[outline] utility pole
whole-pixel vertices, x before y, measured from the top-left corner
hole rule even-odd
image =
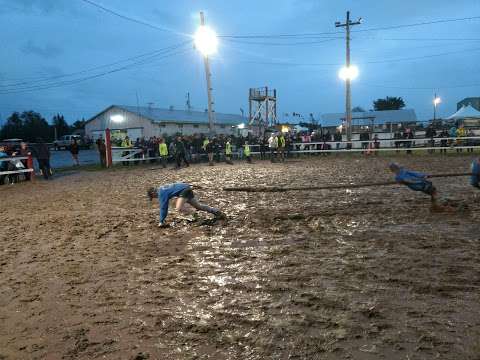
[[[346,128],[347,140],[349,143],[348,145],[351,149],[352,127],[352,122],[351,99],[351,80],[348,76],[345,80],[346,84]],[[346,23],[336,22],[335,25],[337,27],[345,27],[346,31],[346,68],[349,69],[350,67],[350,26],[360,25],[362,20],[360,17],[356,22],[350,21],[350,11],[347,11],[346,19]]]
[[[204,54],[204,62],[206,77],[207,88],[208,100],[208,108],[209,130],[212,135],[215,131],[214,125],[215,121],[215,115],[213,107],[213,100],[212,91],[211,78],[210,65],[209,61],[208,54]],[[201,26],[205,26],[205,22],[204,13],[200,11],[200,16]]]

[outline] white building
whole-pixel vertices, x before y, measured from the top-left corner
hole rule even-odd
[[[96,139],[104,134],[105,129],[109,128],[112,133],[112,137],[123,138],[126,134],[133,140],[143,137],[148,138],[155,136],[174,135],[179,133],[185,135],[192,135],[196,133],[201,133],[205,134],[209,133],[208,112],[167,109],[118,105],[112,105],[87,121],[85,128],[85,132],[86,136]],[[240,115],[216,113],[215,132],[218,134],[232,134],[236,133],[237,126],[245,122],[247,120]]]

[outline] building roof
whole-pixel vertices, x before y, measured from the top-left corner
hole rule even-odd
[[[181,123],[204,124],[208,124],[208,112],[198,111],[192,111],[156,108],[121,105],[114,105],[109,108],[115,107],[132,113],[138,114],[155,122],[170,122]],[[247,121],[242,115],[218,113],[216,111],[215,116],[215,123],[225,125],[238,125]]]
[[[465,119],[480,118],[480,112],[478,111],[470,105],[466,106],[464,106],[459,110],[448,118],[449,119],[455,119],[453,120],[460,119]]]
[[[375,125],[381,125],[389,123],[408,123],[417,122],[417,118],[414,109],[402,109],[400,110],[368,111],[366,112],[352,112],[352,123],[355,125],[370,125],[372,117]],[[345,113],[328,113],[322,115],[321,125],[325,127],[336,126],[340,126],[346,117]]]

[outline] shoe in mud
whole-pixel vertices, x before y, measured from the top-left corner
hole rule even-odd
[[[224,212],[218,211],[214,214],[216,219],[221,220],[226,220],[227,218],[226,214],[222,213]]]

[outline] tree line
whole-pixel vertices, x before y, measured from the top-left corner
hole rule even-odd
[[[83,129],[86,122],[85,120],[78,120],[71,125],[67,123],[63,115],[57,113],[52,119],[51,125],[40,113],[33,111],[25,111],[23,112],[14,112],[7,118],[5,123],[0,130],[0,139],[19,138],[29,142],[34,142],[40,139],[47,142],[51,142],[55,140],[55,135],[59,138],[64,135],[70,134],[78,129]]]

